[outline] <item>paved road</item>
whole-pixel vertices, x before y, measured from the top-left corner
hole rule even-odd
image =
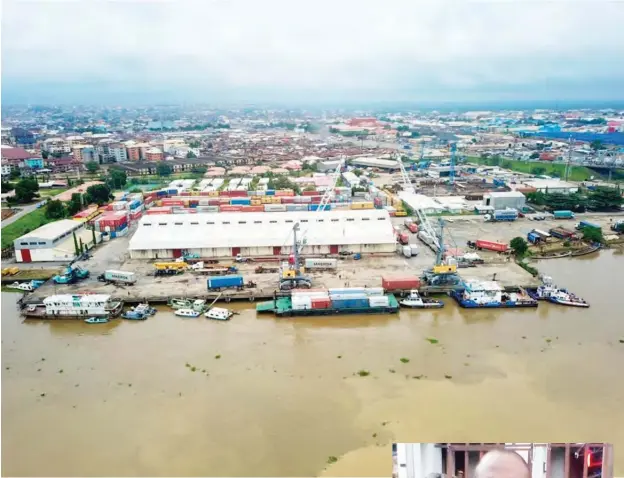
[[[37,205],[40,201],[34,204],[26,206],[21,206],[19,212],[1,222],[1,227],[3,228],[8,225],[14,222],[25,215],[37,209]]]

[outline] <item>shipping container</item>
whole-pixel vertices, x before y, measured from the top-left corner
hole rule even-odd
[[[291,196],[285,196],[281,197],[281,203],[284,204],[293,204],[295,201],[295,197]]]
[[[265,212],[281,212],[286,211],[286,205],[276,204],[266,204],[263,206]]]
[[[369,297],[369,303],[370,307],[387,307],[390,305],[388,296],[383,295],[381,296],[375,296]]]
[[[328,297],[326,298],[312,298],[311,301],[311,308],[314,309],[323,309],[330,308],[331,306],[331,301]]]
[[[580,230],[584,228],[592,228],[596,229],[601,230],[601,227],[596,224],[586,221],[583,220],[578,223],[576,227],[577,230]]]
[[[368,202],[355,202],[351,204],[351,209],[373,209],[374,207],[374,202],[370,202],[366,201]]]
[[[318,193],[315,189],[315,191],[303,191],[302,194],[304,196],[313,196],[318,195]]]
[[[305,269],[319,270],[326,269],[336,269],[337,265],[337,259],[313,258],[309,258],[304,261]]]
[[[128,284],[132,284],[136,282],[136,276],[134,272],[123,271],[115,270],[106,270],[103,275],[104,280],[112,282],[119,282]]]
[[[331,294],[365,294],[367,289],[363,287],[355,288],[357,287],[352,287],[348,288],[332,288],[328,289],[328,293]]]
[[[222,205],[219,207],[220,212],[238,212],[242,211],[242,206]]]
[[[265,195],[268,196],[274,196],[275,194],[275,190],[271,190],[267,189],[265,192]]]
[[[243,205],[247,206],[251,205],[251,201],[250,198],[232,198],[230,204],[233,205]]]
[[[338,309],[361,308],[365,308],[369,306],[369,298],[346,298],[336,299],[332,298],[331,302],[333,307]]]
[[[398,276],[382,276],[382,286],[385,291],[393,291],[404,290],[417,289],[420,287],[421,283],[420,279],[416,276],[410,275],[406,275],[402,276],[396,275]]]
[[[212,276],[207,279],[207,286],[209,290],[212,290],[226,288],[238,288],[243,287],[244,283],[243,277],[239,275],[228,275],[224,276]]]
[[[300,295],[292,295],[291,298],[291,305],[293,310],[307,310],[312,308],[312,299],[310,296]]]
[[[308,210],[308,206],[304,204],[290,204],[286,205],[286,210],[289,211],[306,211]]]
[[[487,250],[499,252],[506,252],[509,248],[508,244],[504,243],[490,241],[480,240],[476,240],[476,248],[480,250]]]
[[[316,204],[309,204],[308,206],[308,210],[311,211],[315,211],[319,210],[320,205]],[[326,204],[322,209],[323,211],[330,210],[332,209],[332,205],[330,204]]]

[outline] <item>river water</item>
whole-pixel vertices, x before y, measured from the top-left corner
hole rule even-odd
[[[315,475],[390,476],[392,441],[520,442],[537,441],[607,441],[615,443],[615,475],[624,475],[624,408],[624,324],[621,303],[624,255],[608,250],[590,258],[541,261],[540,269],[588,300],[592,306],[588,311],[541,304],[537,310],[475,311],[458,309],[450,300],[442,311],[403,311],[397,316],[278,320],[272,317],[257,317],[254,311],[241,304],[241,313],[228,323],[177,318],[164,309],[146,322],[115,321],[102,326],[73,321],[23,322],[16,313],[15,294],[2,294],[2,441],[3,475],[58,476],[187,476],[310,476]],[[330,455],[339,458],[336,464],[327,465]],[[370,376],[358,376],[360,370],[370,371]]]

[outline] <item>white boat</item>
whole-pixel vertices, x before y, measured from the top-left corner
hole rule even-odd
[[[178,309],[175,311],[175,315],[182,317],[191,318],[196,318],[200,316],[200,312],[190,309],[186,308],[188,309]]]
[[[440,308],[444,306],[443,302],[439,300],[426,298],[422,298],[417,290],[411,290],[409,296],[399,302],[400,305],[405,307],[412,308]]]
[[[168,305],[173,308],[176,309],[185,308],[189,308],[193,305],[192,304],[191,300],[187,299],[173,298],[168,301]]]
[[[206,318],[225,321],[230,319],[234,314],[233,312],[225,308],[213,307],[204,314]]]
[[[569,306],[587,308],[589,307],[589,304],[584,300],[564,290],[560,290],[553,293],[547,298],[550,302],[562,305]]]
[[[27,282],[21,283],[16,281],[16,282],[6,286],[7,288],[16,289],[27,292],[33,291],[34,289],[33,285],[29,282]]]
[[[203,312],[206,306],[206,302],[205,300],[197,299],[191,304],[191,308],[196,311],[200,313]]]
[[[155,308],[151,307],[150,307],[148,303],[141,303],[136,306],[132,308],[133,311],[144,315],[153,315],[157,312]]]

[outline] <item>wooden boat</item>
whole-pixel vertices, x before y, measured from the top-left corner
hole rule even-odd
[[[569,257],[573,255],[572,251],[563,251],[559,252],[548,253],[541,255],[533,256],[533,259],[539,260],[548,259],[553,259],[560,258]]]
[[[229,320],[234,314],[233,312],[226,308],[212,307],[204,314],[206,318],[225,321]]]
[[[571,254],[572,257],[578,257],[586,255],[591,254],[597,251],[601,248],[601,245],[596,245],[589,248],[573,251]]]
[[[442,308],[445,304],[439,300],[426,298],[422,298],[417,290],[412,290],[408,296],[404,299],[399,301],[399,304],[404,307],[413,308],[425,309],[436,308]]]
[[[183,308],[175,310],[175,315],[186,318],[196,318],[200,316],[200,312],[192,309],[184,308]]]
[[[109,321],[109,319],[104,317],[91,317],[86,319],[85,318],[84,322],[90,324],[95,324],[108,323]]]
[[[190,308],[192,305],[192,301],[188,299],[178,298],[171,298],[168,302],[169,306],[175,309],[186,308]]]

